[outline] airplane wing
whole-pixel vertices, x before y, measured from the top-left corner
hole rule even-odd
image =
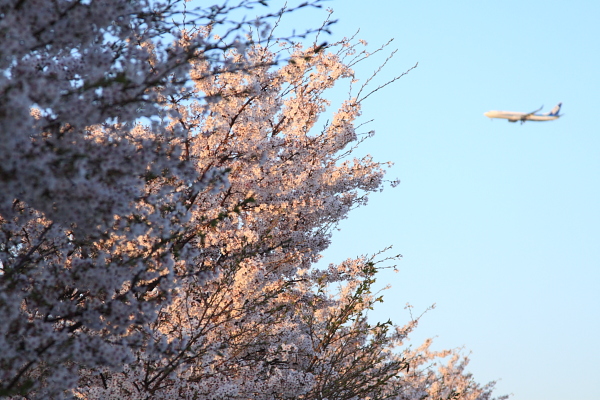
[[[540,108],[532,112],[526,114],[521,118],[526,118],[534,114],[543,109],[543,106],[540,107]]]
[[[525,114],[520,118],[521,124],[523,123],[532,115],[543,109],[543,104],[540,108],[532,112]]]

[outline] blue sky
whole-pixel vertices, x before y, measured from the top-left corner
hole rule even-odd
[[[362,149],[379,160],[395,162],[388,176],[401,179],[400,186],[374,195],[367,207],[354,211],[335,234],[332,247],[325,254],[324,262],[336,262],[355,255],[375,252],[388,245],[403,256],[399,273],[383,272],[378,282],[393,284],[373,318],[405,322],[408,316],[402,307],[410,301],[416,314],[436,302],[437,308],[425,316],[411,342],[416,346],[425,338],[435,336],[435,348],[464,347],[471,358],[470,370],[480,383],[499,379],[496,394],[513,394],[513,400],[597,400],[600,317],[600,136],[597,128],[600,86],[600,2],[592,1],[381,1],[335,0],[328,3],[338,21],[329,42],[360,30],[358,37],[367,40],[373,49],[393,37],[398,52],[381,76],[381,82],[419,63],[418,69],[368,99],[364,108],[364,118],[377,133]],[[545,113],[562,100],[564,117],[556,121],[520,124],[499,120],[491,121],[482,114],[491,109],[531,112],[543,105]],[[318,25],[326,13],[313,11],[289,15],[284,25],[300,28]],[[384,59],[373,57],[355,71],[365,79]]]

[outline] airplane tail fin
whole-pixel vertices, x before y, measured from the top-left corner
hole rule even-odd
[[[562,101],[561,103],[559,103],[548,113],[544,115],[553,116],[559,116],[559,113],[562,105]]]

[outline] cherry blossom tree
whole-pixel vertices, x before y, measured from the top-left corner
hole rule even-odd
[[[362,101],[375,91],[359,84],[351,68],[368,55],[363,42],[345,38],[338,43],[307,46],[261,34],[271,14],[251,24],[247,36],[242,35],[243,24],[227,20],[232,11],[264,3],[258,0],[189,11],[181,1],[14,1],[0,2],[0,34],[9,45],[0,49],[0,133],[3,143],[0,149],[0,316],[0,395],[12,398],[151,399],[490,399],[493,385],[479,386],[465,370],[467,360],[454,351],[433,352],[428,341],[416,350],[404,344],[419,319],[400,327],[388,322],[372,323],[367,314],[383,298],[371,289],[378,271],[398,259],[381,254],[356,258],[323,268],[315,265],[330,242],[332,229],[354,208],[366,204],[369,194],[382,189],[386,164],[355,154],[359,144],[371,135],[357,126]],[[327,121],[327,90],[346,78],[351,84],[350,94]]]

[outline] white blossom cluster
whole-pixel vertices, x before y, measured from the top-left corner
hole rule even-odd
[[[353,61],[369,55],[351,40],[307,48],[288,42],[213,38],[211,28],[229,12],[263,1],[241,1],[237,6],[215,6],[189,13],[197,17],[193,30],[175,22],[180,1],[66,0],[0,0],[0,218],[0,396],[15,399],[365,399],[490,399],[493,385],[479,386],[465,370],[467,360],[455,352],[430,352],[428,342],[416,350],[403,346],[416,321],[397,327],[390,322],[371,324],[366,314],[382,298],[370,291],[380,264],[375,257],[359,257],[321,270],[314,265],[330,242],[331,230],[355,207],[366,204],[368,194],[381,189],[387,164],[353,154],[362,139],[354,123],[361,113],[361,97],[350,96],[326,123],[321,118],[329,105],[324,93],[343,77],[354,80]],[[436,363],[448,355],[451,361],[435,370]],[[280,54],[285,54],[285,64],[275,63]]]

